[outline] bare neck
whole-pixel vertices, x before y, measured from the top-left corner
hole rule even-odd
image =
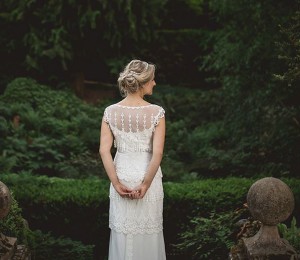
[[[126,96],[119,104],[129,106],[140,106],[150,104],[144,100],[143,97],[140,92],[135,92],[137,93],[131,93]]]

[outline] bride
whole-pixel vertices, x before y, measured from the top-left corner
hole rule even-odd
[[[148,103],[143,99],[144,95],[151,95],[155,84],[155,65],[139,60],[132,60],[119,75],[118,82],[120,91],[124,98],[121,102],[108,106],[105,110],[101,125],[100,144],[99,152],[106,172],[111,182],[109,194],[110,194],[109,225],[111,231],[109,247],[109,260],[166,260],[163,232],[163,198],[162,173],[160,168],[163,152],[165,136],[165,124],[164,109],[157,105]],[[113,160],[111,149],[113,144],[117,151]]]

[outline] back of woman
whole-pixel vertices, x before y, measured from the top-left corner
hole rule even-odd
[[[164,260],[166,256],[162,228],[163,220],[162,216],[163,210],[163,197],[162,174],[160,166],[164,143],[165,130],[164,109],[158,105],[150,104],[143,100],[144,95],[151,95],[155,85],[154,76],[155,67],[145,62],[134,60],[125,67],[118,80],[121,93],[125,93],[125,98],[120,102],[105,108],[101,129],[100,150],[101,157],[108,176],[111,180],[110,195],[109,227],[111,228],[111,234],[109,250],[109,260],[135,259]],[[110,151],[112,144],[116,147],[117,151],[113,160]]]

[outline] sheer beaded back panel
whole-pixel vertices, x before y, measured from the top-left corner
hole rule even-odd
[[[164,117],[164,110],[162,107],[155,105],[140,106],[136,107],[124,106],[115,104],[106,108],[104,112],[104,121],[109,124],[114,136],[114,145],[119,152],[139,152],[143,151],[152,152],[152,139],[155,128],[158,125],[160,118]]]

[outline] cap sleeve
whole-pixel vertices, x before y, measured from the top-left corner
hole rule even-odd
[[[109,123],[109,117],[108,108],[105,108],[103,117],[104,123],[105,121],[108,125]]]
[[[158,125],[161,118],[165,117],[165,110],[161,107],[159,107],[159,110],[157,114],[154,119],[154,126],[157,126]]]

